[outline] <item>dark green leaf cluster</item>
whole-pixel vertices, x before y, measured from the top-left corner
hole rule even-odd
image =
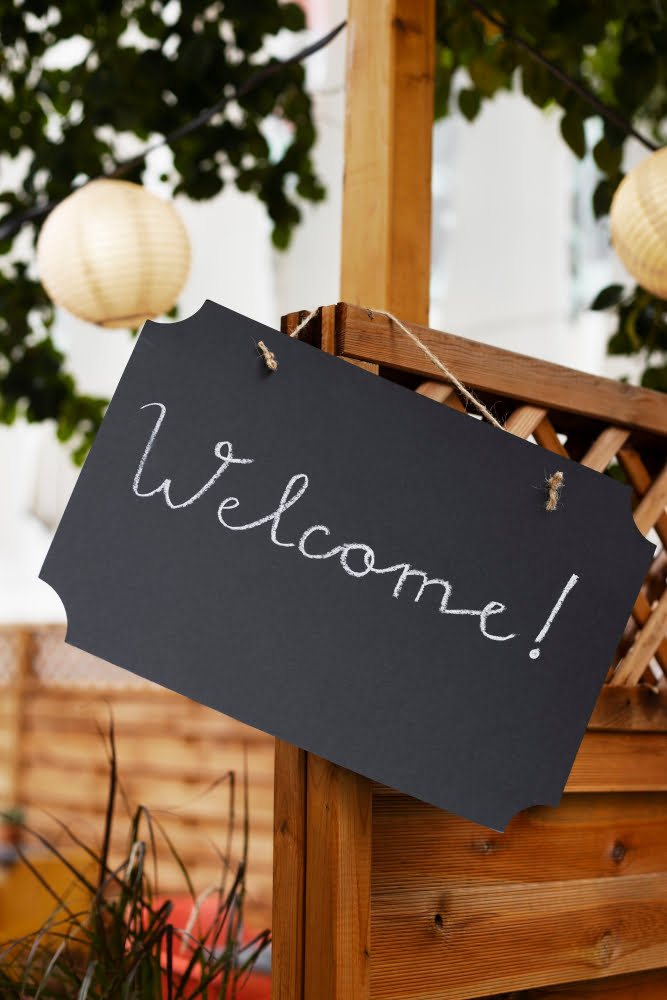
[[[34,207],[60,200],[77,184],[115,169],[130,138],[153,142],[183,127],[227,95],[231,95],[263,67],[277,63],[266,52],[267,44],[282,30],[299,31],[306,25],[299,4],[265,0],[131,0],[120,4],[101,4],[95,0],[36,1],[0,4],[0,132],[3,154],[14,163],[3,172],[5,177],[23,175],[19,189],[7,180],[0,191],[0,221],[12,221]],[[213,198],[227,183],[255,194],[264,204],[272,221],[274,245],[285,248],[300,218],[299,199],[317,201],[325,197],[311,160],[315,131],[301,64],[282,67],[202,126],[173,143],[173,167],[165,178],[173,192],[198,200]],[[54,310],[29,269],[39,224],[31,223],[32,245],[23,228],[20,236],[0,243],[0,421],[10,424],[18,412],[35,421],[54,419],[60,439],[76,441],[75,456],[82,461],[103,415],[106,401],[81,396],[49,334]],[[281,142],[269,140],[268,116],[281,121]],[[54,56],[68,46],[70,69],[55,68]],[[142,162],[123,175],[127,180],[142,181]]]
[[[623,147],[629,135],[620,126],[602,117],[602,137],[591,143],[585,125],[588,119],[599,116],[594,106],[576,91],[577,86],[592,94],[628,123],[641,122],[641,127],[658,146],[665,142],[665,120],[667,112],[667,10],[654,0],[576,0],[496,0],[485,10],[511,30],[502,30],[466,0],[437,0],[436,118],[449,114],[455,101],[466,119],[473,121],[484,102],[503,90],[518,88],[539,108],[559,108],[561,137],[579,159],[591,152],[601,175],[593,196],[593,211],[596,219],[608,214],[614,192],[622,179]],[[618,345],[631,346],[624,331],[626,322],[619,312],[619,330],[609,344],[610,353],[618,353]],[[662,315],[663,304],[639,288],[631,297],[633,301],[646,301],[656,315]],[[649,368],[644,385],[664,389],[664,368]],[[468,83],[461,89],[452,87],[455,72],[467,70]],[[551,72],[540,56],[562,73],[560,79]],[[651,349],[658,353],[666,349],[662,340]],[[624,353],[645,349],[640,346]],[[662,380],[654,373],[663,371]]]
[[[667,392],[667,301],[657,298],[639,286],[628,292],[621,284],[612,284],[601,290],[590,307],[595,310],[615,309],[618,316],[618,328],[609,340],[608,351],[611,355],[641,355],[645,366],[640,383],[648,388]]]

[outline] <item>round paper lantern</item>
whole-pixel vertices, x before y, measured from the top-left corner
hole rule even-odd
[[[617,190],[612,202],[610,217],[612,242],[621,260],[629,272],[642,287],[662,298],[667,298],[667,147],[651,154],[628,173]]]
[[[90,182],[63,200],[48,216],[41,231],[37,246],[37,261],[41,281],[53,301],[78,317],[105,327],[124,328],[139,326],[145,320],[165,313],[173,306],[185,283],[190,265],[190,242],[183,223],[172,205],[135,184],[115,179],[98,179]]]

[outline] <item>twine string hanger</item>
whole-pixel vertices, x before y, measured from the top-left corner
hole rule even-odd
[[[430,350],[426,344],[395,316],[388,311],[367,309],[372,320],[374,312],[386,316],[389,320],[397,325],[445,375],[448,379],[474,407],[478,410],[480,414],[499,430],[505,430],[502,426],[484,405],[481,401],[476,398],[456,377],[438,357]],[[309,313],[295,328],[290,334],[291,338],[296,338],[318,312],[317,308]]]
[[[278,363],[273,352],[270,351],[261,339],[257,344],[258,349],[260,350],[262,354],[267,367],[269,370],[274,371],[278,369]]]
[[[391,313],[385,310],[374,310],[368,309],[371,320],[375,312],[385,316],[398,327],[409,339],[413,341],[435,366],[443,372],[449,382],[454,385],[464,398],[469,401],[486,420],[499,430],[506,431],[482,402],[472,393],[430,349],[426,344],[401,321]],[[545,486],[548,490],[548,496],[544,507],[549,513],[557,509],[560,495],[564,482],[564,475],[562,471],[558,471],[545,481]],[[298,338],[299,334],[317,314],[319,310],[317,306],[301,321],[289,335],[292,338]],[[258,347],[262,352],[268,368],[275,371],[278,365],[274,354],[267,349],[263,342],[259,342]]]
[[[550,512],[556,510],[559,501],[560,495],[564,480],[564,475],[562,471],[556,471],[552,476],[547,479],[545,485],[548,489],[548,497],[546,502],[545,509]]]

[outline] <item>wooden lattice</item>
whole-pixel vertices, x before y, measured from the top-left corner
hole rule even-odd
[[[656,544],[655,556],[606,678],[610,686],[646,685],[659,691],[667,689],[667,395],[587,374],[408,323],[423,342],[486,404],[508,432],[595,470],[627,482],[633,487],[633,513],[638,529]],[[383,313],[341,303],[321,309],[299,336],[310,343],[408,387],[440,403],[466,413],[470,407],[427,356]],[[288,333],[306,313],[286,316],[283,327]]]

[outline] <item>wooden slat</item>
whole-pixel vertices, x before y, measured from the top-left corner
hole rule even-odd
[[[465,339],[409,323],[411,328],[435,354],[439,356],[465,385],[471,388],[506,396],[549,409],[553,408],[606,421],[611,415],[619,424],[667,435],[667,398],[664,394],[577,371],[476,342],[473,346]],[[417,346],[378,311],[370,317],[366,310],[353,305],[340,303],[337,312],[340,349],[344,354],[420,374],[425,378],[437,377],[439,371]],[[404,321],[411,318],[407,312],[399,317]]]
[[[568,452],[560,441],[554,428],[551,422],[547,417],[537,426],[534,432],[534,436],[538,444],[550,451],[563,457],[569,457]]]
[[[214,845],[220,846],[227,835],[227,810],[221,801],[216,811],[204,816],[192,810],[167,810],[151,807],[149,811],[157,816],[165,827],[174,831],[174,840],[181,854],[192,859],[197,866],[208,858],[219,862]],[[41,798],[35,802],[26,802],[30,825],[40,832],[56,828],[44,813],[45,809],[60,822],[67,824],[73,830],[86,831],[86,836],[101,841],[105,811],[102,802],[64,802],[62,797],[51,802],[48,797]],[[251,793],[249,802],[251,854],[256,850],[267,870],[271,870],[273,821],[272,811],[267,811],[258,806]],[[123,850],[127,850],[127,829],[123,825],[128,814],[121,808],[117,816],[116,831],[120,830]],[[255,872],[251,867],[250,876],[254,876]]]
[[[98,742],[108,723],[110,710],[113,714],[116,732],[118,738],[131,737],[139,732],[146,740],[162,738],[165,732],[165,718],[169,717],[169,731],[174,740],[180,739],[187,743],[194,741],[216,745],[221,745],[227,742],[248,745],[270,744],[270,738],[264,733],[212,710],[197,705],[201,712],[192,711],[192,703],[175,695],[173,699],[155,704],[138,693],[129,701],[119,701],[115,692],[103,692],[98,695],[81,694],[76,688],[60,690],[56,688],[33,684],[28,687],[25,715],[25,726],[32,731],[38,731],[48,725],[50,731],[63,737],[76,734],[93,735]]]
[[[581,460],[582,465],[600,472],[604,472],[630,435],[630,429],[614,426],[609,426],[599,435]]]
[[[640,591],[633,607],[632,614],[632,618],[639,627],[644,626],[650,619],[652,612],[652,608],[644,593]],[[659,642],[655,650],[655,655],[662,668],[667,669],[667,636]],[[616,673],[611,676],[610,684],[625,684],[629,682],[623,678],[623,674],[618,670],[618,677]],[[632,644],[639,630],[638,626],[628,633],[628,637],[624,634],[624,641],[632,640],[628,643],[628,648]],[[637,680],[641,679],[641,675]]]
[[[515,994],[511,1000],[663,1000],[667,995],[667,969],[660,969],[608,978],[602,980],[581,982],[537,989]]]
[[[566,796],[558,809],[536,807],[519,814],[501,836],[405,796],[376,788],[373,810],[372,951],[371,996],[376,1000],[426,1000],[473,997],[548,984],[607,976],[667,964],[667,909],[664,905],[667,880],[664,831],[667,820],[667,795]]]
[[[274,1000],[304,1000],[304,970],[303,959],[305,915],[306,797],[306,753],[277,739],[275,762],[275,792],[273,894],[274,903],[272,933],[272,981],[271,994]]]
[[[465,408],[453,386],[450,384],[433,380],[426,380],[416,390],[417,394],[425,396],[437,402],[442,403],[460,412],[466,412]]]
[[[371,781],[313,755],[307,754],[306,898],[304,1000],[330,998],[334,1000],[366,1000],[369,994],[370,923],[370,882],[372,791]]]
[[[664,833],[667,823],[667,796],[663,793],[613,794],[565,794],[559,807],[538,806],[522,811],[513,818],[504,833],[500,834],[376,783],[373,787],[373,898],[396,888],[409,890],[422,884],[436,886],[441,879],[455,878],[498,883],[527,881],[531,884],[640,875],[667,870]]]
[[[203,784],[219,780],[227,771],[233,771],[240,777],[245,771],[261,784],[271,788],[273,784],[273,739],[267,736],[263,742],[246,745],[235,740],[223,743],[213,754],[211,746],[202,741],[188,743],[164,738],[144,741],[139,734],[130,737],[120,737],[117,741],[119,760],[127,762],[126,770],[139,771],[145,781],[168,782],[175,779],[184,784]],[[109,772],[100,737],[92,734],[83,737],[65,733],[55,748],[52,731],[34,730],[23,756],[26,768],[48,768],[57,761],[58,765],[73,774],[87,771],[91,766],[96,772]]]
[[[635,523],[640,531],[646,535],[660,517],[664,516],[667,505],[667,463],[662,471],[640,502],[634,512]]]
[[[547,412],[544,408],[532,406],[524,406],[516,409],[509,417],[505,423],[504,429],[517,436],[525,439],[529,437],[543,421],[547,414]]]
[[[650,617],[638,635],[632,647],[621,662],[612,679],[613,684],[635,684],[642,678],[651,658],[664,642],[667,631],[667,589],[660,600],[652,610]]]
[[[565,789],[567,793],[614,792],[667,792],[667,736],[661,726],[652,731],[619,731],[604,729],[586,732],[575,760]]]
[[[419,385],[415,391],[417,394],[425,396],[439,403],[446,403],[455,392],[454,388],[451,384],[434,380],[426,380]]]
[[[499,885],[484,883],[444,881],[431,893],[416,890],[374,898],[373,952],[375,961],[371,989],[372,1000],[426,1000],[469,997],[586,977],[599,977],[667,965],[667,874],[663,872],[623,878],[576,880],[538,886],[527,882]],[[440,937],[435,948],[429,937]],[[441,917],[442,925],[434,924],[436,915]]]
[[[629,791],[667,791],[667,734],[659,732],[589,732],[585,734],[566,786],[566,792],[584,792],[597,791],[606,792]]]
[[[640,497],[645,496],[652,484],[652,480],[638,452],[633,448],[626,445],[618,453],[619,460],[630,482]],[[667,513],[663,513],[658,517],[655,527],[663,545],[667,547]]]
[[[648,599],[652,604],[661,597],[667,583],[667,550],[661,549],[657,554],[652,562],[646,577],[643,587],[646,593]]]
[[[667,732],[667,695],[646,685],[620,688],[605,684],[601,692],[589,723],[589,729],[595,730],[599,729],[621,731],[625,730],[643,732],[653,731],[658,732]]]

